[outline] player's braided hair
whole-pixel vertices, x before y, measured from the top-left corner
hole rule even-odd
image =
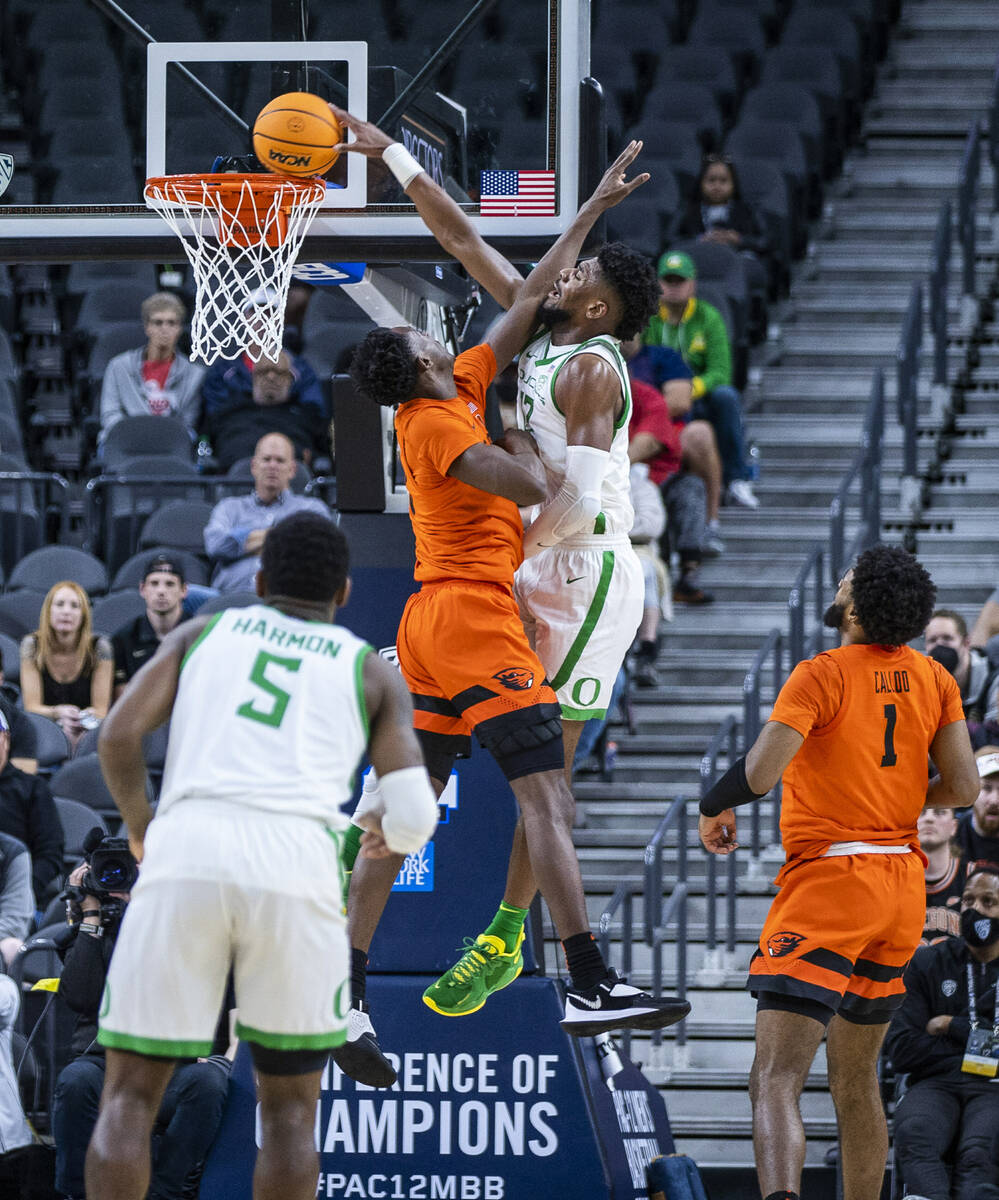
[[[932,614],[936,596],[936,587],[924,567],[909,553],[900,547],[877,545],[865,551],[858,557],[852,577],[852,597],[857,621],[871,643],[892,646],[905,645],[923,632]]]
[[[309,601],[330,602],[347,579],[349,565],[349,550],[346,538],[334,522],[317,512],[298,512],[280,521],[269,530],[261,552],[261,569],[268,594]]]
[[[356,388],[365,397],[382,406],[391,407],[411,399],[416,391],[418,372],[415,356],[405,335],[386,328],[378,328],[370,332],[356,349],[350,367],[350,374]]]
[[[598,264],[602,274],[611,284],[617,294],[621,307],[621,316],[613,336],[627,341],[643,330],[652,316],[657,312],[659,304],[659,285],[653,264],[647,257],[620,242],[606,244],[597,254]]]

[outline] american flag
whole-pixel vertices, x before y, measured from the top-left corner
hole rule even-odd
[[[555,172],[551,170],[539,171],[490,170],[481,172],[480,211],[481,216],[552,216],[555,212]]]

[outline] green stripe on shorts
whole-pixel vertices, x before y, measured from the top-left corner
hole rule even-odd
[[[101,1027],[98,1034],[98,1042],[106,1048],[127,1051],[150,1057],[169,1058],[190,1058],[207,1057],[212,1054],[212,1040],[175,1040],[140,1037],[118,1032]]]
[[[569,680],[585,648],[604,607],[615,565],[615,552],[605,550],[602,554],[602,567],[595,593],[580,629],[563,663],[550,682],[550,686],[556,691]]]
[[[598,718],[603,719],[606,715],[607,711],[606,707],[602,708],[597,708],[579,709],[560,705],[561,715],[563,719],[568,720],[584,722],[593,718]]]
[[[346,1029],[316,1034],[285,1034],[260,1031],[236,1021],[236,1033],[239,1038],[269,1049],[280,1050],[320,1050],[337,1048],[346,1041],[347,1034]]]

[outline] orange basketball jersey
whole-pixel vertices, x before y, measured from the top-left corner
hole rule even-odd
[[[818,858],[834,843],[858,841],[884,845],[918,845],[916,822],[924,803],[928,779],[928,750],[939,728],[964,718],[959,690],[953,678],[939,663],[909,648],[854,644],[825,652],[797,666],[781,690],[769,719],[796,729],[806,740],[783,775],[782,839],[788,860]]]
[[[514,572],[522,560],[522,522],[516,504],[447,476],[452,463],[472,445],[491,442],[484,422],[485,394],[497,368],[492,348],[484,344],[470,348],[456,359],[453,371],[458,395],[446,400],[416,398],[399,406],[395,419],[395,428],[410,497],[410,514],[416,542],[415,578],[422,582],[453,579],[496,582],[512,586]]]

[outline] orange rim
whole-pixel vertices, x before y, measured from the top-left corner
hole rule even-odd
[[[168,202],[202,203],[205,199],[205,189],[218,198],[218,203],[230,212],[239,207],[245,184],[249,184],[254,195],[265,200],[279,194],[287,195],[287,199],[282,201],[282,207],[289,207],[296,199],[316,201],[325,195],[325,183],[319,178],[300,178],[275,174],[248,174],[221,173],[198,175],[179,175],[151,177],[146,180],[145,193],[149,194],[152,189],[157,189]]]

